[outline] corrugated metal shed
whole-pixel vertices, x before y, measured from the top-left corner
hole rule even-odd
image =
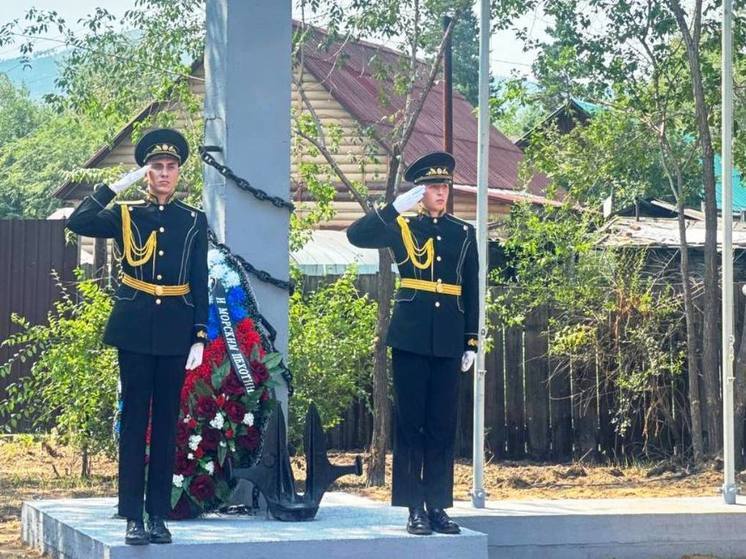
[[[603,234],[600,245],[614,247],[679,248],[678,220],[669,218],[642,218],[638,221],[633,217],[626,217],[618,216],[611,219],[601,230]],[[704,221],[688,220],[686,236],[688,245],[692,248],[704,248],[705,230]],[[735,248],[742,249],[746,248],[746,223],[740,222],[734,222],[733,229],[733,244]],[[720,247],[722,240],[720,232],[722,224],[719,219],[717,241]]]
[[[298,265],[303,275],[312,276],[342,275],[350,265],[356,264],[358,273],[364,275],[378,273],[378,251],[374,249],[361,249],[350,244],[344,231],[320,230],[313,230],[311,239],[298,251],[292,252],[290,256],[292,262]]]

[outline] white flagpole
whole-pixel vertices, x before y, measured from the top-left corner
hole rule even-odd
[[[486,311],[485,307],[487,283],[488,249],[487,229],[488,205],[489,138],[491,125],[489,111],[489,50],[490,28],[490,0],[481,0],[480,15],[479,111],[478,116],[478,164],[477,229],[479,256],[479,346],[474,377],[473,440],[473,485],[471,493],[473,507],[484,508],[485,504],[484,473],[484,414],[485,392],[485,355],[484,348],[486,333]]]
[[[733,88],[732,65],[732,0],[724,0],[723,5],[722,36],[722,169],[721,175],[722,195],[722,345],[723,364],[722,369],[723,403],[723,414],[724,474],[723,495],[726,504],[735,504],[737,489],[735,482],[734,415],[734,328],[733,312],[734,308],[732,230],[732,166]]]

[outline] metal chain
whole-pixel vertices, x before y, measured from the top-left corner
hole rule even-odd
[[[295,210],[294,204],[280,197],[270,195],[264,191],[254,187],[245,179],[238,176],[228,167],[218,162],[209,152],[218,150],[212,146],[199,146],[199,152],[201,157],[204,162],[217,170],[221,175],[235,183],[239,188],[250,193],[256,198],[261,201],[268,201],[278,208],[285,208],[292,212]]]
[[[246,271],[256,277],[261,281],[273,285],[278,288],[285,290],[292,294],[295,288],[293,280],[288,281],[275,278],[269,273],[263,270],[259,270],[239,255],[235,254],[224,244],[219,242],[215,234],[212,229],[208,229],[208,235],[209,241],[217,247],[225,251],[237,260]]]

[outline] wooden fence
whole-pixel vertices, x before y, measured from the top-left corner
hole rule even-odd
[[[76,244],[65,244],[65,220],[0,220],[0,342],[16,331],[17,327],[11,324],[11,313],[16,313],[26,318],[32,323],[44,323],[54,301],[59,298],[60,292],[51,273],[55,270],[62,282],[74,281],[73,271],[78,262]],[[9,377],[0,380],[0,399],[7,385],[28,373],[30,362],[14,364]],[[12,353],[12,349],[2,348],[0,352],[0,363],[4,363]],[[0,417],[0,428],[4,422],[4,418]]]
[[[682,373],[660,389],[659,396],[666,399],[670,415],[650,418],[647,403],[629,410],[630,423],[623,436],[618,435],[613,412],[617,402],[618,390],[608,386],[598,366],[583,366],[550,358],[548,350],[549,308],[539,308],[527,316],[524,326],[495,329],[490,333],[495,343],[486,357],[485,424],[487,450],[496,458],[565,461],[574,458],[620,458],[637,456],[660,457],[676,455],[688,448],[690,441],[687,426],[687,376]],[[372,416],[363,404],[357,402],[346,413],[342,422],[330,432],[330,446],[339,449],[361,449],[368,446],[372,430]],[[470,457],[472,448],[473,375],[463,375],[456,404],[459,410],[456,450],[457,456]],[[737,353],[743,326],[744,302],[740,283],[735,286],[736,297],[735,324]],[[737,452],[742,452],[742,444],[737,444]],[[682,320],[681,337],[685,336]],[[701,301],[695,301],[697,309]]]

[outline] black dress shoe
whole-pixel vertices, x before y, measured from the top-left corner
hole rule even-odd
[[[127,524],[125,536],[125,543],[129,545],[145,545],[149,543],[149,539],[148,534],[145,529],[142,520],[134,519],[127,519]]]
[[[407,532],[414,535],[428,535],[432,534],[432,531],[428,517],[423,507],[409,507],[409,518],[407,524]]]
[[[155,516],[150,516],[148,520],[148,526],[150,543],[163,544],[172,542],[172,535],[165,525],[163,517]]]
[[[432,530],[444,534],[460,534],[460,527],[453,521],[450,518],[444,510],[435,508],[435,509],[428,509],[428,517]]]

